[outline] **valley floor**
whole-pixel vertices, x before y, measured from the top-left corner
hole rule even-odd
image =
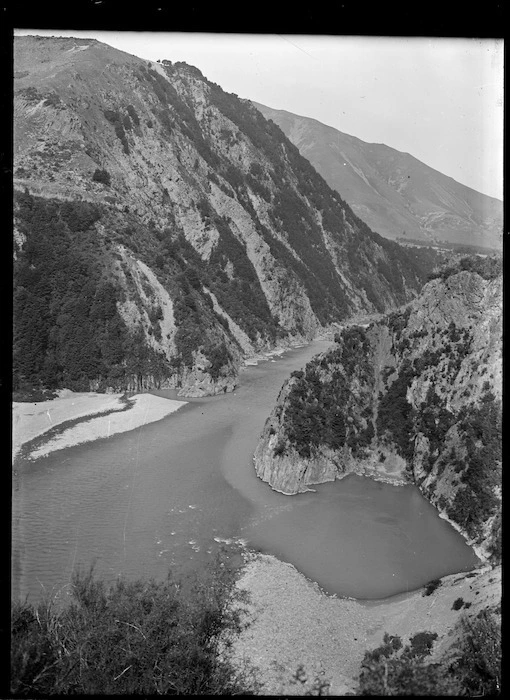
[[[124,400],[121,394],[75,393],[65,389],[57,399],[33,403],[13,402],[12,421],[12,456],[13,462],[23,448],[24,456],[32,459],[47,455],[53,451],[132,430],[144,424],[159,420],[183,406],[187,402],[171,400],[149,394],[139,394]]]
[[[262,685],[258,693],[273,695],[290,695],[305,694],[311,687],[315,678],[330,682],[330,695],[350,694],[356,686],[364,653],[380,645],[386,632],[400,636],[405,644],[416,632],[429,631],[439,634],[435,652],[439,657],[453,640],[451,630],[464,612],[451,609],[455,599],[460,598],[472,604],[468,612],[476,615],[481,608],[500,603],[501,597],[501,569],[482,569],[470,574],[458,574],[445,577],[440,585],[430,596],[423,596],[423,589],[377,601],[360,601],[329,596],[322,592],[318,585],[308,580],[291,565],[280,561],[273,556],[249,553],[244,571],[236,585],[249,593],[246,619],[250,624],[233,643],[234,660],[240,665],[245,661],[259,668],[255,676]],[[301,663],[308,678],[307,683],[292,683],[292,678]]]

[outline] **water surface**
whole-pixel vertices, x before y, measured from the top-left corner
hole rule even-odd
[[[14,479],[12,584],[13,596],[37,600],[46,593],[66,596],[72,571],[78,566],[88,567],[94,560],[98,574],[111,581],[119,575],[164,577],[170,568],[179,573],[200,567],[212,559],[222,541],[243,538],[251,546],[290,562],[329,592],[361,598],[379,598],[415,588],[438,576],[468,570],[478,563],[474,553],[414,487],[394,487],[352,475],[339,482],[317,486],[317,492],[286,496],[275,492],[256,477],[251,459],[259,436],[284,380],[330,343],[319,341],[288,352],[278,359],[249,367],[241,373],[239,388],[232,394],[193,400],[163,420],[105,439],[60,451],[33,462],[20,462]]]

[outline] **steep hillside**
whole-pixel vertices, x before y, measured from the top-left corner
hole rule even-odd
[[[468,537],[483,557],[499,560],[501,529],[500,504],[501,491],[502,301],[501,267],[498,259],[465,258],[454,267],[445,268],[439,277],[428,282],[420,296],[404,308],[366,327],[349,326],[336,336],[334,348],[310,361],[303,372],[295,372],[281,390],[277,405],[268,420],[254,457],[257,474],[274,488],[289,494],[307,490],[308,485],[333,480],[353,471],[387,481],[417,483],[424,495]]]
[[[375,231],[389,238],[416,239],[426,241],[446,241],[497,249],[501,247],[503,224],[503,205],[500,200],[484,195],[431,168],[407,153],[402,153],[383,144],[371,144],[327,126],[316,120],[254,103],[264,116],[276,123],[324,178],[331,187],[340,193],[357,215]]]
[[[190,65],[167,62],[152,64],[95,41],[59,38],[22,37],[15,39],[14,131],[15,241],[15,387],[38,383],[81,389],[175,386],[185,395],[223,392],[233,388],[242,357],[252,351],[314,337],[321,328],[357,313],[381,312],[410,300],[421,287],[425,276],[415,256],[372,232],[328,185],[275,125],[265,119],[250,103],[229,95]]]

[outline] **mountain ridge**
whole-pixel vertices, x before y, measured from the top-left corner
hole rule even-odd
[[[224,92],[196,68],[183,63],[145,61],[93,40],[66,38],[16,37],[14,44],[14,100],[15,276],[18,288],[15,298],[15,372],[22,384],[34,377],[55,383],[72,382],[67,388],[139,388],[171,386],[188,396],[232,390],[249,340],[253,352],[308,339],[347,316],[393,308],[415,296],[424,281],[426,270],[417,256],[371,231],[301,155],[276,125],[266,120],[250,102]],[[93,337],[92,364],[77,347],[73,360],[63,344],[76,317]],[[70,280],[53,260],[59,255],[67,258],[77,280]],[[90,318],[99,316],[104,326],[98,338]],[[37,344],[30,331],[45,318]],[[57,312],[61,304],[74,310],[68,317]],[[42,342],[40,362],[32,349]],[[79,273],[85,264],[91,284]],[[51,329],[61,324],[65,328],[60,334]]]
[[[285,133],[323,176],[331,187],[339,191],[353,209],[372,229],[389,238],[402,240],[409,239],[421,240],[424,244],[442,241],[475,245],[493,249],[501,248],[502,216],[502,202],[496,198],[485,195],[424,163],[411,154],[399,151],[385,144],[369,143],[352,135],[346,134],[313,118],[296,115],[286,110],[277,110],[255,102],[255,106],[267,117],[279,125]]]

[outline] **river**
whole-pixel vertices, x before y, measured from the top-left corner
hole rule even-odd
[[[251,460],[259,436],[285,379],[314,355],[330,346],[329,341],[318,341],[242,370],[238,388],[231,394],[190,400],[188,404],[163,420],[126,433],[56,452],[33,462],[20,462],[14,479],[12,549],[12,596],[37,601],[46,595],[66,596],[73,569],[94,563],[97,574],[110,581],[120,575],[164,577],[170,568],[177,574],[201,567],[211,560],[221,543],[241,539],[254,549],[273,554],[290,563],[330,593],[364,599],[381,598],[416,588],[435,578],[473,568],[479,561],[457,532],[441,518],[414,486],[396,487],[352,475],[340,481],[318,486],[316,492],[284,497],[256,478]],[[172,392],[153,392],[173,398]]]

